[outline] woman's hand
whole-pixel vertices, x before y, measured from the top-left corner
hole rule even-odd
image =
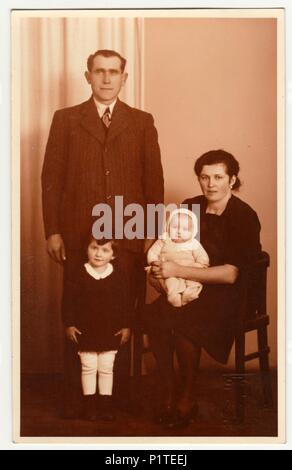
[[[121,335],[120,345],[122,345],[126,343],[130,338],[131,332],[129,328],[123,328],[117,332],[114,336],[118,336]]]
[[[67,327],[65,331],[66,336],[69,340],[78,344],[78,339],[77,335],[81,335],[83,333],[75,327],[73,326],[70,327]]]
[[[151,264],[151,275],[152,275],[157,279],[164,279],[172,277],[179,277],[178,271],[179,265],[176,263],[172,261],[156,261]]]

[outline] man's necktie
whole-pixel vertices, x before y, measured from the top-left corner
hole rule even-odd
[[[102,121],[106,128],[108,129],[111,123],[111,120],[110,111],[109,107],[107,107],[102,117]]]

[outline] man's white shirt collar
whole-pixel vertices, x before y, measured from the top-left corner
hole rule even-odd
[[[111,263],[109,263],[104,271],[100,273],[96,271],[95,270],[89,263],[85,263],[84,265],[86,270],[88,274],[97,280],[103,279],[109,276],[113,271],[113,267]]]
[[[106,109],[109,108],[110,110],[110,114],[112,117],[113,110],[115,105],[117,101],[117,97],[114,102],[113,102],[109,105],[104,104],[99,102],[94,96],[93,98],[97,108],[98,113],[101,119]]]

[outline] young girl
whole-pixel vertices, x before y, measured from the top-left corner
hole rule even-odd
[[[84,398],[84,418],[92,421],[97,418],[96,407],[97,373],[100,408],[101,412],[100,417],[106,420],[114,420],[112,404],[113,370],[115,358],[118,348],[129,340],[130,334],[128,312],[126,305],[124,282],[124,278],[118,269],[114,268],[111,262],[117,254],[117,243],[112,240],[97,240],[91,236],[87,245],[87,254],[88,260],[76,273],[76,279],[64,301],[64,316],[67,338],[77,344],[77,348],[81,363],[81,381]]]
[[[173,261],[181,265],[205,268],[209,266],[209,258],[206,252],[200,243],[196,240],[197,230],[197,220],[194,213],[186,209],[181,208],[172,212],[166,227],[166,230],[162,238],[154,243],[149,250],[147,256],[147,260],[149,265],[157,261]],[[190,302],[198,297],[203,287],[201,283],[180,278],[171,277],[164,280],[160,279],[160,286],[166,291],[168,302],[176,307],[180,307]],[[149,266],[146,270],[150,271]]]

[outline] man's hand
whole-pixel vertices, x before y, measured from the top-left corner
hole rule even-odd
[[[79,330],[75,327],[74,326],[70,326],[65,329],[65,332],[67,339],[78,344],[78,339],[77,335],[81,335],[82,334],[80,330]]]
[[[47,243],[47,251],[52,259],[56,262],[60,263],[61,264],[66,260],[65,247],[63,240],[60,234],[53,234],[48,238]]]
[[[129,340],[131,333],[129,328],[122,328],[121,330],[116,333],[115,332],[115,336],[121,335],[120,345],[122,345],[126,343]]]

